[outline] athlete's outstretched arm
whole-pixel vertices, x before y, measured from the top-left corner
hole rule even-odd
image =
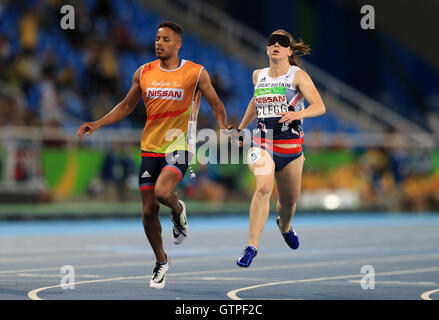
[[[81,125],[76,134],[83,140],[83,134],[86,133],[89,135],[93,132],[104,126],[108,125],[121,120],[130,114],[135,108],[142,94],[140,84],[140,73],[141,67],[134,73],[132,81],[132,85],[129,91],[123,100],[106,115],[100,119],[96,121],[92,122],[87,122]]]
[[[247,107],[246,112],[241,122],[238,127],[239,130],[245,129],[256,117],[256,113],[254,101],[254,96],[249,103]]]
[[[223,104],[218,97],[216,92],[212,85],[208,72],[203,68],[200,77],[198,86],[202,94],[211,107],[214,115],[219,125],[220,129],[226,129],[226,112]]]
[[[294,84],[309,103],[310,105],[305,109],[297,112],[291,111],[281,113],[277,113],[283,116],[279,122],[283,123],[283,122],[303,119],[304,118],[310,118],[319,116],[325,113],[326,109],[320,95],[315,87],[314,83],[306,72],[302,70],[298,70],[296,74],[294,80]]]
[[[254,96],[249,103],[247,107],[246,112],[239,126],[238,125],[238,129],[245,129],[256,117],[256,111],[254,101]],[[254,70],[252,77],[253,85],[255,86],[257,82],[257,80],[260,70],[258,69],[259,70]]]

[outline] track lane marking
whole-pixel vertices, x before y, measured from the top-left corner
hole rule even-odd
[[[299,268],[323,267],[349,264],[354,262],[359,264],[375,262],[394,262],[409,261],[413,260],[418,261],[423,258],[429,259],[432,258],[439,258],[439,254],[428,254],[424,255],[415,255],[391,257],[379,257],[360,260],[356,259],[332,261],[315,262],[290,265],[291,264],[277,266],[261,267],[252,268],[251,271],[256,272],[260,271],[275,270]],[[227,269],[211,270],[175,273],[170,273],[166,276],[181,276],[192,275],[213,274],[226,273],[247,272],[237,267],[233,269]],[[74,285],[98,282],[103,282],[136,279],[145,279],[152,276],[148,275],[146,276],[119,277],[95,280],[75,282]],[[43,300],[38,297],[38,293],[45,290],[61,287],[61,285],[55,285],[34,289],[28,293],[28,297],[34,300]],[[180,259],[183,260],[188,260],[194,262],[194,258],[190,258],[186,259]],[[118,265],[130,265],[130,263],[120,264]],[[356,275],[353,277],[364,276],[362,275]],[[59,270],[59,268],[54,268],[55,270]],[[84,267],[90,267],[89,265]]]
[[[427,291],[421,294],[420,297],[424,300],[434,300],[431,297],[432,294],[439,292],[439,287],[438,289],[434,289],[434,290]]]
[[[430,281],[420,281],[416,282],[402,281],[374,281],[375,284],[392,285],[406,285],[410,286],[415,285],[419,285],[432,286],[437,285],[437,283]],[[350,280],[347,282],[352,283],[360,284],[361,282],[361,280]]]
[[[311,278],[309,279],[293,280],[274,282],[245,287],[229,291],[227,294],[228,297],[233,300],[244,300],[238,297],[237,293],[258,288],[270,286],[299,283],[305,283],[321,281],[330,280],[336,280],[354,278],[360,277],[364,277],[364,274],[352,274],[350,275],[346,275],[329,277]],[[432,272],[439,271],[439,267],[433,267],[429,268],[423,268],[394,271],[387,272],[375,273],[375,276],[398,275],[405,274],[419,273]]]
[[[435,253],[434,254],[412,255],[408,255],[389,257],[378,257],[358,259],[336,260],[338,261],[328,260],[330,261],[311,262],[299,263],[292,265],[287,265],[264,267],[257,267],[250,269],[254,271],[275,270],[281,270],[286,268],[315,267],[324,267],[330,265],[334,266],[352,263],[364,264],[377,263],[405,262],[406,261],[432,260],[439,259],[439,254]],[[140,261],[139,262],[111,263],[75,266],[75,269],[100,268],[106,268],[126,266],[148,266],[150,262]],[[189,262],[190,263],[206,260],[211,261],[216,261],[229,260],[231,257],[202,257],[198,258],[192,257],[190,258],[175,258],[172,260],[181,263]],[[49,267],[45,268],[23,269],[6,270],[0,271],[0,275],[14,273],[59,270],[59,267]],[[279,255],[284,256],[284,253]],[[271,259],[274,256],[270,256]],[[236,269],[242,271],[242,269]]]

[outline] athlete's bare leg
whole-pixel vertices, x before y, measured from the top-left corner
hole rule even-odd
[[[249,151],[249,168],[255,178],[256,184],[256,189],[252,199],[250,207],[249,226],[249,238],[248,245],[258,248],[259,239],[261,235],[269,215],[270,199],[272,193],[274,180],[274,163],[267,151],[259,148],[251,148]]]
[[[275,172],[275,176],[279,198],[278,199],[276,209],[280,218],[279,224],[279,228],[282,233],[288,232],[292,220],[295,213],[297,201],[299,200],[301,191],[302,170],[305,158],[303,154],[300,157],[291,162],[281,170]]]
[[[163,249],[162,236],[161,237],[162,230],[160,222],[158,217],[159,211],[159,203],[156,199],[154,189],[150,190],[145,190],[141,191],[142,202],[143,204],[142,217],[142,221],[144,228],[145,233],[156,257],[156,261],[161,262],[166,261],[166,255]]]
[[[160,174],[156,182],[155,187],[155,195],[158,201],[162,204],[167,206],[171,208],[172,214],[180,214],[183,209],[178,200],[177,192],[175,191],[177,186],[180,181],[180,178],[174,171],[170,170],[164,169]]]
[[[171,208],[172,212],[179,214],[183,210],[178,200],[175,190],[180,180],[179,176],[171,170],[163,170],[160,174],[155,184],[155,189],[151,190],[145,190],[141,191],[143,206],[142,220],[145,232],[156,257],[156,261],[161,262],[166,261],[166,255],[163,248],[162,233],[162,228],[158,216],[160,204],[161,203]]]

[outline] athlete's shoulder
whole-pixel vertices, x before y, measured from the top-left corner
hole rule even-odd
[[[293,81],[293,85],[296,87],[302,85],[302,84],[312,82],[312,80],[308,73],[305,71],[299,68],[295,74]]]
[[[310,78],[309,74],[305,71],[305,70],[298,68],[297,69],[295,72],[295,79],[306,78]]]
[[[295,72],[302,70],[299,66],[295,65],[291,65],[291,69],[294,73]]]
[[[184,60],[184,64],[188,66],[188,67],[195,68],[199,70],[199,69],[204,68],[204,66],[200,64],[190,60],[182,59]]]
[[[252,78],[253,82],[256,86],[257,81],[258,83],[259,75],[266,69],[256,69],[253,71]]]
[[[146,63],[140,67],[141,73],[141,75],[148,71],[152,71],[154,68],[158,67],[159,63],[159,59],[149,62]]]

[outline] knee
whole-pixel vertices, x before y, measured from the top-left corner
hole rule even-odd
[[[168,189],[164,188],[156,188],[155,192],[155,196],[156,198],[160,203],[165,204],[169,203],[171,197],[171,193]]]
[[[270,181],[264,181],[264,182],[258,185],[257,185],[255,194],[260,197],[268,197],[271,195],[273,188],[273,183]]]
[[[294,196],[287,199],[279,200],[279,205],[285,209],[290,210],[294,208],[299,199],[299,196]]]
[[[292,201],[287,201],[280,203],[280,206],[285,210],[291,211],[294,207],[296,203]]]
[[[159,205],[157,204],[153,204],[155,205],[145,206],[143,207],[142,214],[142,221],[143,225],[146,225],[150,223],[150,222],[158,217]]]

